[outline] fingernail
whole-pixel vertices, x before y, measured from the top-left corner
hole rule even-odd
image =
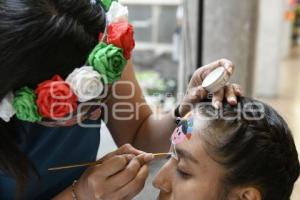
[[[240,94],[238,95],[242,95],[242,93],[241,89],[239,89],[236,91]]]
[[[225,67],[227,71],[228,71],[230,75],[233,74],[233,70],[232,67],[231,67],[228,65],[225,66]]]
[[[144,159],[145,162],[149,162],[153,160],[154,159],[154,155],[150,153],[146,153],[148,154],[145,154]]]
[[[134,157],[135,159],[135,155],[130,154],[126,156],[129,161],[131,161]]]
[[[203,87],[201,85],[197,87],[197,90],[201,90]]]
[[[220,109],[222,105],[222,103],[218,101],[214,103],[214,107],[217,109]]]
[[[229,99],[229,103],[234,104],[238,103],[237,102],[237,101],[236,97],[230,97]]]

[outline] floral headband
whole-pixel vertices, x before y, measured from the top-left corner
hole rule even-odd
[[[0,118],[8,123],[14,115],[20,120],[31,122],[38,122],[51,119],[56,120],[76,112],[79,103],[89,101],[99,97],[103,92],[106,86],[119,80],[126,65],[131,56],[131,53],[135,46],[133,26],[128,21],[128,8],[122,5],[116,0],[103,0],[100,2],[106,13],[108,24],[104,33],[99,33],[99,43],[91,52],[87,60],[87,65],[77,68],[64,80],[58,75],[54,75],[52,79],[40,83],[34,90],[26,86],[14,92],[10,92],[4,97],[0,103]],[[99,0],[91,0],[92,4],[98,3]]]

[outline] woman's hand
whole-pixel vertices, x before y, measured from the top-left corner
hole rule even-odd
[[[102,160],[102,164],[88,168],[85,172],[81,177],[76,187],[76,191],[78,199],[101,200],[130,200],[140,192],[143,188],[147,177],[149,172],[148,164],[153,158],[153,154],[146,154],[140,151],[135,149],[129,145],[125,145],[116,151],[105,156]]]
[[[208,92],[202,87],[202,83],[206,76],[212,71],[217,68],[221,66],[225,67],[227,73],[231,76],[234,70],[234,66],[232,62],[226,59],[221,59],[202,67],[195,71],[190,82],[185,96],[180,106],[179,111],[181,116],[183,116],[190,111],[193,105],[200,102],[208,96]],[[212,103],[215,108],[221,108],[224,97],[230,104],[234,105],[237,104],[237,96],[240,96],[242,93],[240,86],[236,84],[227,84],[224,88],[218,91],[213,94]]]

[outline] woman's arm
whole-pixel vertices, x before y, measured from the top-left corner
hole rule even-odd
[[[53,200],[73,200],[72,191],[72,186],[69,187],[62,192],[52,199]]]
[[[143,97],[141,89],[136,79],[131,61],[129,61],[123,74],[121,80],[113,89],[113,93],[112,98],[107,102],[108,126],[118,146],[128,143],[132,144],[136,147],[148,152],[163,152],[169,150],[170,142],[170,137],[176,125],[172,112],[158,116],[159,115],[153,113]],[[233,74],[234,67],[233,63],[225,59],[220,59],[196,70],[188,86],[188,90],[180,107],[180,113],[182,114],[187,113],[190,109],[190,105],[194,105],[200,102],[202,99],[207,97],[207,92],[201,86],[203,80],[210,72],[218,67],[223,66],[229,75]],[[213,94],[212,102],[215,107],[221,106],[223,99],[226,98],[229,103],[233,105],[237,104],[236,96],[241,96],[241,91],[239,86],[235,84],[228,84],[221,90]]]
[[[175,127],[175,123],[171,113],[162,115],[158,118],[153,113],[143,97],[142,91],[136,79],[131,61],[130,60],[123,74],[120,82],[112,89],[113,95],[107,103],[108,117],[108,127],[112,134],[112,135],[118,146],[128,143],[132,144],[136,147],[148,152],[152,152],[165,151],[169,150],[169,139],[172,131]]]

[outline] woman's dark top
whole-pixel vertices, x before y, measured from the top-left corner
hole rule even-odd
[[[24,139],[21,146],[21,149],[33,163],[38,173],[39,177],[33,174],[27,188],[24,199],[31,199],[45,200],[50,199],[72,184],[75,179],[78,179],[85,169],[86,168],[80,168],[57,171],[48,171],[48,168],[68,164],[94,161],[96,158],[100,140],[100,127],[88,128],[80,127],[78,124],[71,127],[50,128],[37,124],[22,122],[18,122],[18,127]],[[15,199],[16,189],[16,185],[14,179],[0,172],[0,200],[10,200]],[[100,120],[92,121],[91,120],[84,122],[87,124],[100,126]]]

